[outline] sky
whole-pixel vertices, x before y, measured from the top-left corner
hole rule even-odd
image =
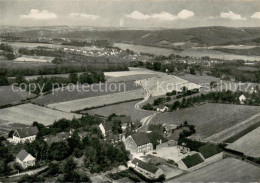
[[[249,27],[260,27],[260,0],[0,0],[0,25],[27,26],[50,26],[57,25],[80,26],[110,27],[153,28],[183,28],[209,26]]]

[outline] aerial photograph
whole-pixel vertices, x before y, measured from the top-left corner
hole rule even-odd
[[[133,183],[137,182],[166,183],[260,183],[260,0],[0,0],[0,183],[70,182],[117,183]]]

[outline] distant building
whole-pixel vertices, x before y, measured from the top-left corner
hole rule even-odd
[[[143,133],[136,133],[131,135],[126,138],[124,142],[126,149],[130,151],[132,153],[137,153],[148,152],[152,150],[153,150],[153,146],[147,134],[142,132]]]
[[[141,160],[134,158],[136,159],[133,159],[129,165],[129,166],[133,168],[137,171],[144,175],[145,177],[149,178],[153,178],[153,179],[157,178],[161,175],[163,174],[163,170],[157,167],[147,163]]]
[[[24,150],[22,150],[18,153],[16,157],[16,161],[21,167],[25,169],[26,168],[32,166],[36,165],[35,164],[36,159],[33,156],[23,149]]]
[[[31,142],[35,140],[38,133],[38,128],[34,126],[35,127],[27,127],[15,130],[15,132],[13,134],[12,142],[15,143],[20,143]]]
[[[166,112],[170,109],[166,106],[162,107],[164,108],[157,108],[157,111],[160,112]]]
[[[239,98],[240,104],[245,104],[245,102],[246,98],[244,94],[242,94]]]

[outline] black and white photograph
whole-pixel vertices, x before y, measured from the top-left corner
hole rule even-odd
[[[239,183],[260,182],[260,0],[0,0],[0,183],[16,183],[55,182],[130,183],[140,182],[159,183]]]

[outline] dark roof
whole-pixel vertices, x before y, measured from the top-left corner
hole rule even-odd
[[[21,128],[16,130],[20,138],[23,138],[36,135],[38,134],[38,128],[34,126],[35,127],[27,127]]]
[[[132,121],[130,116],[115,116],[117,117],[113,117],[112,120],[113,121],[121,121],[122,124],[127,123],[131,123],[131,121]]]
[[[151,142],[147,134],[143,132],[139,132],[141,133],[136,133],[131,135],[133,139],[137,145],[138,146],[144,145],[150,143],[151,143]]]
[[[202,154],[205,159],[206,159],[223,151],[217,146],[213,144],[209,144],[204,146],[203,146],[199,148],[199,152]]]
[[[29,153],[23,149],[17,154],[16,158],[22,161],[29,155]]]
[[[132,164],[134,164],[139,167],[147,171],[152,173],[156,173],[159,168],[156,167],[152,165],[147,163],[135,158],[135,159],[132,160]]]
[[[186,157],[182,159],[183,163],[189,168],[199,164],[203,162],[204,162],[204,161],[201,156],[197,153],[195,154],[186,156]]]
[[[70,133],[68,132],[59,132],[61,133],[57,133],[56,135],[50,135],[44,136],[44,139],[48,145],[52,145],[51,144],[56,142],[60,142],[64,141],[70,137]]]

